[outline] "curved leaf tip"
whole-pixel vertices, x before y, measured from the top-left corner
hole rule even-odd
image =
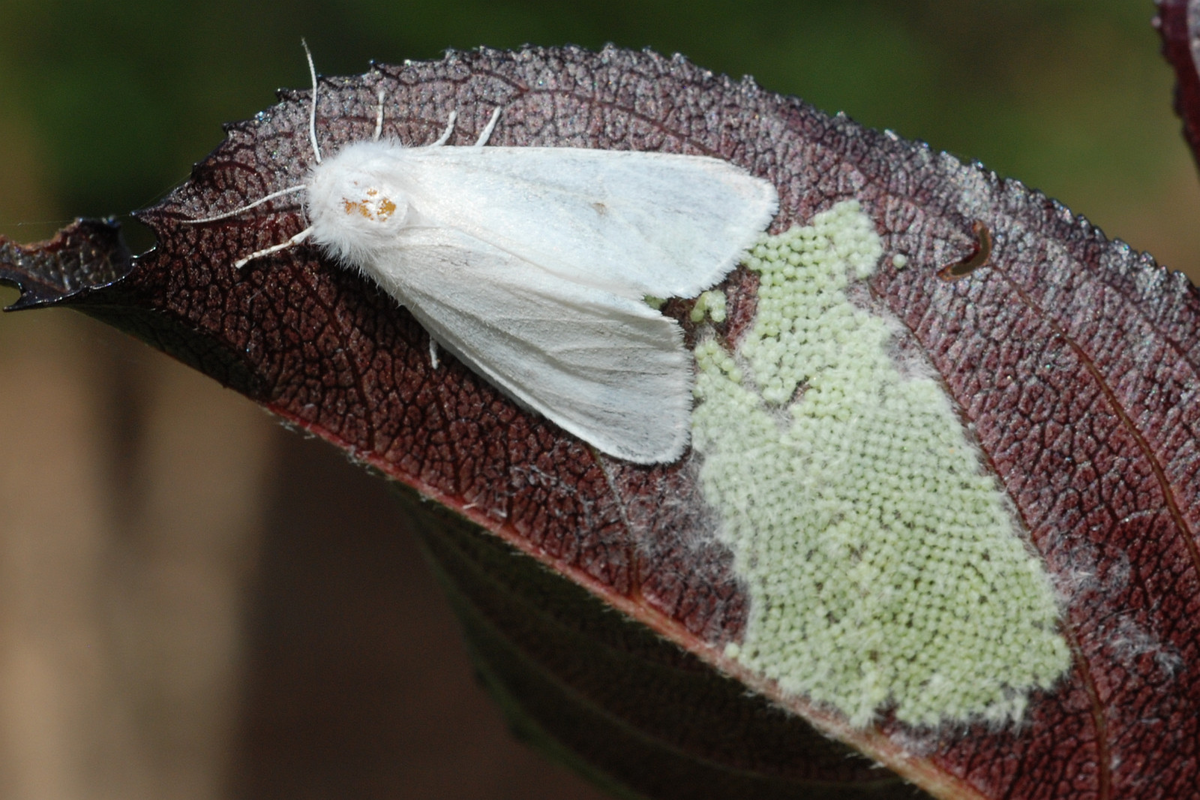
[[[119,224],[114,220],[79,219],[47,241],[30,245],[20,245],[0,236],[0,280],[15,286],[21,292],[20,299],[5,310],[12,311],[52,305],[81,291],[103,287],[128,273],[132,265],[132,257],[122,238]]]

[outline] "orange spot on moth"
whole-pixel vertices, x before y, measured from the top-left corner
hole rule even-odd
[[[367,190],[363,199],[354,202],[348,198],[342,197],[344,214],[349,215],[357,213],[366,218],[381,222],[386,221],[396,210],[396,204],[385,196],[381,200],[377,197],[379,193],[377,189],[372,188]]]

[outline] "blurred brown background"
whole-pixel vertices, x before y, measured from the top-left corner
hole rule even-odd
[[[600,794],[516,742],[474,680],[452,619],[382,483],[353,468],[328,446],[285,431],[252,404],[142,346],[71,312],[47,311],[0,316],[0,797],[27,800],[114,798],[590,798]],[[683,53],[716,72],[755,74],[761,84],[983,163],[1043,190],[1164,263],[1200,276],[1200,189],[1170,108],[1172,80],[1149,25],[1152,3],[1108,0],[725,1],[579,0],[565,7],[542,0],[322,3],[199,3],[177,10],[146,0],[112,6],[69,0],[0,0],[0,233],[25,242],[45,238],[75,215],[104,215],[152,204],[220,140],[219,122],[247,117],[272,103],[276,85],[308,86],[299,40],[306,34],[324,74],[361,73],[370,59],[431,58],[447,46],[613,43]],[[146,232],[129,229],[136,250],[150,245]]]

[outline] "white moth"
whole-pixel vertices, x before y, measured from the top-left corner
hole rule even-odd
[[[778,199],[774,186],[721,159],[686,155],[553,147],[485,147],[499,116],[499,107],[474,146],[445,146],[454,129],[454,114],[439,141],[415,148],[379,137],[382,126],[382,92],[374,139],[348,144],[322,160],[316,137],[317,79],[310,54],[313,95],[309,126],[315,161],[304,184],[286,188],[236,210],[191,223],[219,221],[288,193],[306,190],[304,210],[311,225],[287,241],[240,258],[236,266],[309,240],[331,259],[368,276],[414,315],[431,336],[431,357],[437,366],[435,342],[519,402],[608,455],[643,464],[675,461],[688,445],[692,402],[692,365],[678,323],[647,306],[645,297],[692,297],[722,280],[775,215]]]

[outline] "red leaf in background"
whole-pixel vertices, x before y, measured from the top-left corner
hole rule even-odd
[[[506,109],[492,144],[621,148],[717,154],[777,183],[782,203],[772,231],[783,231],[844,200],[858,200],[889,252],[908,254],[909,268],[881,267],[867,283],[870,297],[903,323],[898,348],[926,355],[970,427],[1062,593],[1073,666],[1066,680],[1033,695],[1023,724],[911,728],[886,715],[876,728],[854,729],[838,714],[791,696],[722,655],[744,635],[748,604],[725,545],[696,535],[710,517],[691,454],[675,465],[640,467],[599,456],[452,361],[430,370],[426,335],[409,314],[363,280],[301,247],[236,271],[235,259],[291,237],[305,226],[298,211],[237,216],[212,226],[185,225],[302,181],[309,163],[307,92],[285,93],[281,104],[229,130],[229,137],[167,201],[143,213],[159,241],[116,281],[81,289],[40,276],[97,260],[78,255],[107,247],[96,229],[69,228],[71,247],[7,248],[0,276],[24,286],[23,299],[67,305],[115,324],[244,393],[452,512],[411,504],[477,654],[483,676],[528,736],[561,744],[610,781],[654,797],[793,796],[911,796],[816,733],[832,735],[942,798],[1184,798],[1200,796],[1200,685],[1198,675],[1200,478],[1198,474],[1200,295],[1186,280],[1103,235],[1059,204],[985,170],[783,97],[648,52],[551,50],[451,54],[442,62],[379,67],[361,77],[322,81],[320,135],[328,148],[371,135],[379,89],[387,98],[387,132],[412,145],[436,140],[451,110],[461,115],[454,143],[471,142],[497,103]],[[729,341],[750,325],[760,283],[743,268],[726,282],[729,318],[715,327]],[[686,302],[664,307],[694,333]],[[642,625],[605,612],[594,597]]]
[[[1200,160],[1200,65],[1196,62],[1200,54],[1200,4],[1194,0],[1157,0],[1158,14],[1153,21],[1162,36],[1164,57],[1175,69],[1177,81],[1175,107],[1184,124],[1184,136],[1196,158]]]

